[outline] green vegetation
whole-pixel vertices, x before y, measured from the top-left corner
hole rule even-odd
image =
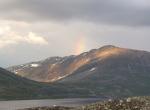
[[[18,99],[30,99],[35,98],[36,94],[37,95],[36,91],[41,87],[43,86],[43,84],[37,83],[33,81],[25,79],[26,78],[19,77],[1,68],[0,69],[0,99],[3,100]]]

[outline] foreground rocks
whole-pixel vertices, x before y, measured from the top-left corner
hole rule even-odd
[[[150,110],[150,97],[133,97],[135,98],[120,99],[122,100],[117,99],[119,100],[111,100],[103,102],[93,104],[82,107],[81,110]]]
[[[85,106],[84,106],[77,108],[61,107],[43,107],[39,108],[25,109],[23,110],[150,110],[150,97],[135,97],[131,98],[121,99],[115,100],[111,100],[111,99],[107,101],[101,102],[96,103]]]

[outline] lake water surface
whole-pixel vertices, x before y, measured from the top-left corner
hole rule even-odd
[[[9,101],[0,101],[0,110],[14,110],[26,108],[38,107],[49,106],[56,106],[54,105],[61,106],[73,107],[85,105],[91,103],[98,102],[96,101],[101,101],[101,99],[95,98],[74,98],[72,99],[55,99],[39,100],[25,100]]]

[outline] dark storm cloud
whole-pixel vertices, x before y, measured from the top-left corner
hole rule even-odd
[[[0,3],[0,17],[4,19],[10,19],[26,21],[39,21],[52,20],[65,21],[77,19],[78,20],[83,20],[98,23],[103,23],[120,25],[137,26],[149,26],[150,24],[150,4],[149,0],[6,0],[3,2],[2,0]]]

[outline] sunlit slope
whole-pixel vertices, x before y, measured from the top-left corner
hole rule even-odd
[[[32,80],[43,82],[53,82],[61,79],[66,77],[67,76],[71,74],[78,69],[84,65],[85,65],[96,59],[101,60],[99,59],[104,59],[112,55],[117,55],[121,53],[123,53],[122,54],[126,52],[126,50],[119,48],[118,48],[114,46],[109,45],[98,49],[94,49],[88,52],[83,53],[79,55],[73,56],[75,55],[63,57],[51,57],[41,61],[36,62],[32,62],[25,64],[20,65],[11,67],[8,68],[9,71],[14,72],[14,73],[23,77],[25,77]]]
[[[146,95],[150,95],[150,54],[149,52],[126,49],[115,47],[105,47],[98,50],[94,50],[93,52],[89,53],[90,55],[99,56],[94,59],[80,67],[69,76],[57,82],[58,84],[71,85],[75,88],[81,89],[91,96],[98,96],[103,97],[101,96],[108,97],[120,97],[127,96]]]

